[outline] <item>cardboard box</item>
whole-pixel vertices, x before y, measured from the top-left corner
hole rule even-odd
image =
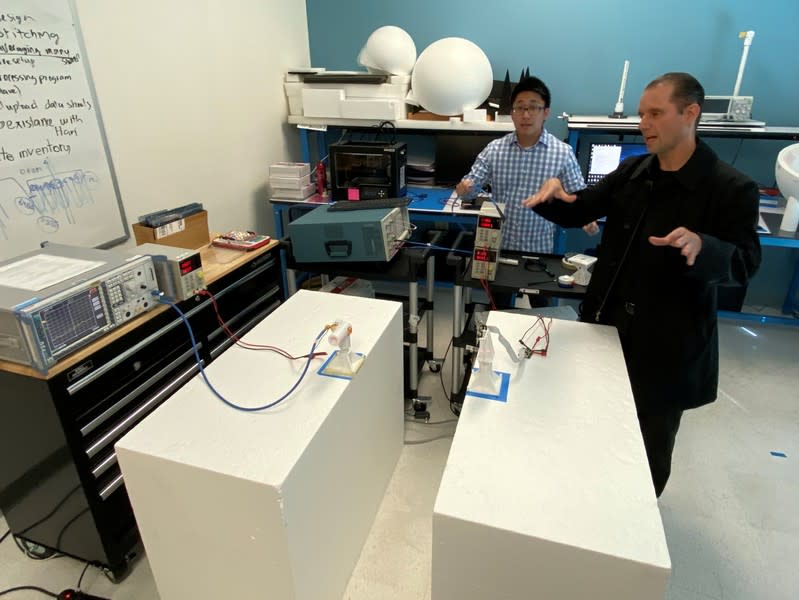
[[[156,228],[149,227],[136,222],[132,227],[137,245],[148,243],[156,243],[180,248],[195,249],[202,247],[210,242],[209,230],[207,220],[207,211],[204,210],[198,213]]]

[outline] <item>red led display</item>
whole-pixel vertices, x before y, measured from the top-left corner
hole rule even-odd
[[[473,256],[474,260],[482,262],[487,262],[490,260],[490,256],[488,250],[484,248],[475,248]]]
[[[191,272],[195,269],[194,260],[191,258],[181,261],[179,264],[181,275],[185,275]]]
[[[498,220],[492,217],[483,216],[478,218],[478,227],[482,228],[491,229],[499,229]]]

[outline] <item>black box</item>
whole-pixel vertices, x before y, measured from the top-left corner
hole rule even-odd
[[[406,143],[361,142],[346,142],[329,145],[329,151],[331,178],[331,192],[333,200],[366,200],[380,198],[394,198],[405,197],[407,190],[406,179],[407,147]]]

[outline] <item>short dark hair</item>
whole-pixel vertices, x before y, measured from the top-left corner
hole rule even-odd
[[[544,102],[545,109],[550,107],[551,99],[550,91],[543,81],[536,77],[526,77],[528,78],[521,79],[515,87],[511,95],[511,105],[515,102],[516,97],[522,92],[533,92],[538,94]]]
[[[670,72],[664,74],[650,82],[646,87],[646,90],[660,84],[671,84],[673,88],[671,99],[681,113],[689,104],[696,103],[700,106],[700,113],[704,102],[705,96],[704,89],[697,79],[688,73],[682,72]]]

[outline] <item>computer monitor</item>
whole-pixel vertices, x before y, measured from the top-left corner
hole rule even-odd
[[[606,175],[616,169],[623,160],[631,156],[639,155],[648,153],[647,146],[643,143],[592,143],[590,146],[590,152],[586,180],[586,184],[590,186],[596,184]]]
[[[468,174],[477,156],[489,142],[500,137],[496,134],[471,134],[467,133],[449,134],[438,133],[435,137],[435,175],[436,183],[440,185],[455,185]]]

